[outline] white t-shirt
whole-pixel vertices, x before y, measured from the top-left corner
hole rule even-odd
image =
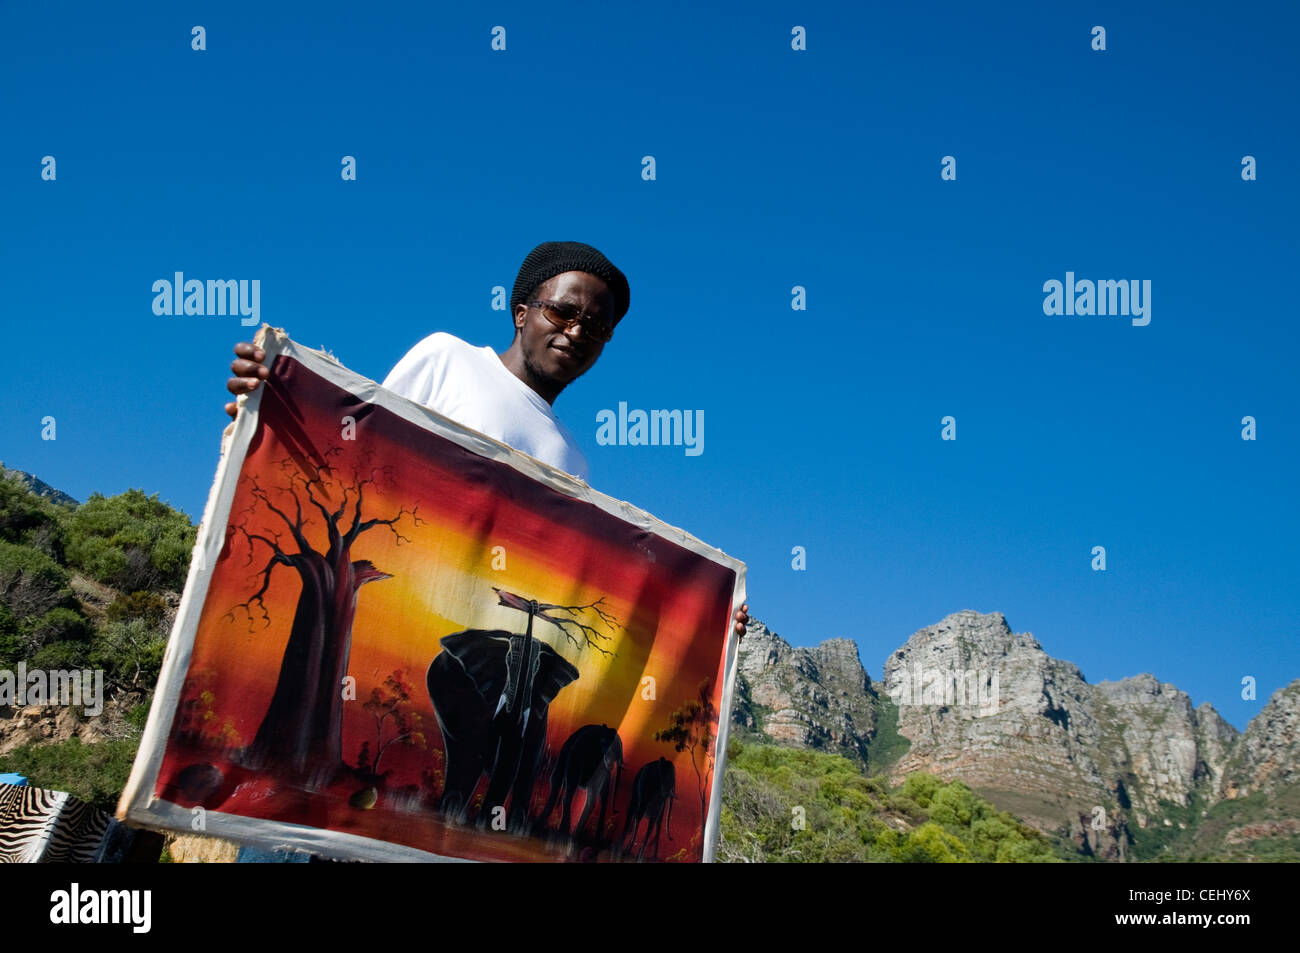
[[[507,369],[491,347],[476,347],[447,332],[435,332],[418,343],[404,356],[382,382],[383,387],[426,406],[464,426],[477,431],[586,481],[589,471],[588,464],[573,435],[554,414],[549,403]]]

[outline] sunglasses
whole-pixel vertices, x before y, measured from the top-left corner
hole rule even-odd
[[[612,337],[614,328],[607,320],[583,312],[575,305],[535,300],[527,303],[528,307],[536,307],[547,320],[557,328],[566,331],[581,321],[584,335],[596,343],[607,343]]]

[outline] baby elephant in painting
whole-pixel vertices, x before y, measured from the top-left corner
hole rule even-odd
[[[598,843],[604,841],[605,810],[611,797],[609,785],[610,775],[614,775],[613,798],[616,798],[623,762],[623,746],[617,731],[604,725],[589,724],[577,729],[565,742],[561,749],[550,779],[550,795],[538,822],[539,833],[548,822],[556,803],[562,798],[562,813],[559,832],[566,836],[570,835],[571,803],[579,787],[585,792],[585,804],[572,835],[577,839],[582,836],[596,799],[601,800],[595,838]]]
[[[674,765],[663,756],[655,761],[647,763],[636,773],[627,817],[620,843],[632,832],[625,849],[630,852],[642,819],[646,820],[645,837],[637,854],[637,860],[641,860],[652,836],[654,840],[653,858],[658,856],[660,826],[667,808],[667,836],[671,841],[671,803],[676,798]]]

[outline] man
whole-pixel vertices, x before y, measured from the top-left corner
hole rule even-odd
[[[427,406],[446,417],[586,480],[589,466],[577,442],[551,409],[560,392],[594,365],[630,305],[630,290],[625,275],[595,248],[582,242],[543,242],[527,254],[514,283],[511,300],[514,335],[510,348],[498,355],[489,347],[477,348],[452,335],[439,331],[421,340],[395,365],[382,386]],[[231,394],[250,393],[269,375],[264,352],[249,342],[238,343],[227,388]],[[748,619],[746,603],[736,610],[734,621],[738,636],[743,637]],[[224,406],[230,417],[236,416],[237,402]]]
[[[594,364],[629,306],[630,294],[625,275],[593,247],[578,242],[548,242],[538,246],[526,257],[513,288],[511,304],[515,333],[510,349],[498,356],[490,347],[476,348],[449,334],[438,332],[417,343],[382,382],[384,387],[585,480],[589,466],[576,440],[551,409],[562,390]]]

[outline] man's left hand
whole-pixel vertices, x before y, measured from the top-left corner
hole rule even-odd
[[[750,620],[747,611],[748,606],[745,602],[741,607],[737,609],[734,615],[735,625],[735,629],[738,639],[743,639],[746,632],[746,623]]]

